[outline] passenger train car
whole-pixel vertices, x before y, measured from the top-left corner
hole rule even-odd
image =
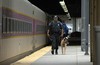
[[[40,48],[44,46],[45,44],[46,46],[46,33],[45,35],[46,31],[46,16],[45,12],[44,12],[40,9],[26,0],[0,0],[0,63],[4,63],[3,62],[9,61],[9,59],[17,58],[17,59],[29,54],[35,50]]]

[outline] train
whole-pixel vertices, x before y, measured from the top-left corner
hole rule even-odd
[[[27,0],[0,0],[0,65],[5,64],[3,65],[7,65],[7,62],[11,62],[12,60],[14,63],[15,58],[17,60],[25,56],[30,54],[38,49],[42,48],[43,47],[47,44],[46,40],[46,36],[47,20],[47,14],[39,8],[32,4]]]

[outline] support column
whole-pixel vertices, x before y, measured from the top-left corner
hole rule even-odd
[[[85,17],[86,17],[85,22],[85,31],[86,29],[85,34],[86,41],[85,44],[85,55],[89,55],[88,50],[88,33],[89,29],[88,31],[89,19],[89,0],[85,0],[86,5],[85,6],[86,11],[85,9],[86,14]]]
[[[81,0],[81,16],[82,20],[81,33],[81,51],[85,51],[85,32],[84,34],[85,30],[85,25],[84,27],[85,23],[85,9],[84,4],[85,6],[84,1],[85,0]]]
[[[96,47],[96,56],[95,54],[96,58],[96,64],[94,65],[100,65],[100,26],[96,26],[95,29],[95,33],[96,37],[95,35]]]
[[[100,65],[100,0],[96,0],[96,5],[95,9],[96,7],[95,17],[96,15],[95,19],[97,20],[93,21],[97,23],[95,23],[96,25],[94,26],[95,30],[95,48],[94,46],[95,52],[95,58],[94,56],[95,62],[94,61],[95,64],[93,65]]]
[[[82,38],[82,41],[84,41],[84,43],[83,42],[84,45],[83,48],[85,52],[85,55],[88,55],[89,53],[88,53],[88,24],[89,24],[89,0],[83,0],[81,1],[82,3],[81,3],[82,4],[82,10],[81,11],[82,11],[82,22],[83,22],[83,29],[82,29],[83,31],[82,31],[82,36],[84,37]],[[84,35],[84,36],[83,36]]]

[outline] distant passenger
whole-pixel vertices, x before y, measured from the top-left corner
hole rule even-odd
[[[69,29],[68,28],[65,22],[66,21],[62,21],[62,25],[64,32],[63,34],[63,38],[68,36]]]
[[[48,37],[51,39],[52,43],[52,48],[51,52],[53,55],[55,50],[55,54],[58,54],[58,48],[60,41],[60,37],[63,37],[63,30],[62,25],[60,21],[58,21],[58,16],[54,16],[54,20],[51,22],[49,24],[47,32]]]

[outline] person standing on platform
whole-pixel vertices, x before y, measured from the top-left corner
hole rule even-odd
[[[58,54],[58,48],[60,41],[60,37],[63,37],[63,30],[62,25],[60,21],[58,21],[58,16],[54,16],[54,20],[53,21],[49,23],[47,33],[48,38],[49,37],[52,42],[52,48],[51,52],[53,55],[55,51],[55,54]]]

